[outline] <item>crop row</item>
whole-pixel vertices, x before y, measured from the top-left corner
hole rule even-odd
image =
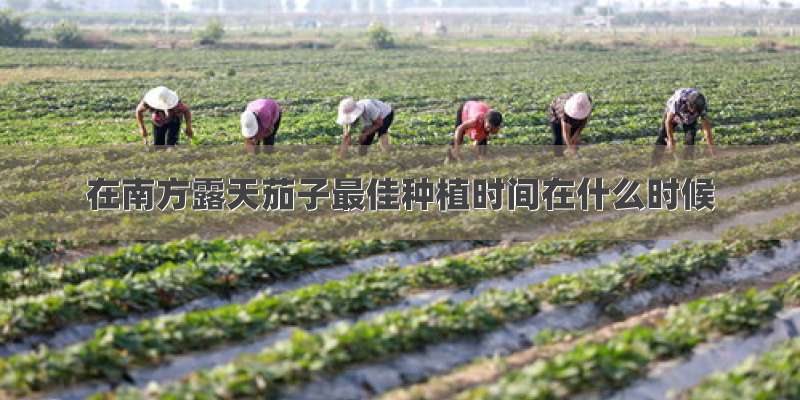
[[[579,343],[569,351],[541,359],[520,370],[508,373],[496,383],[469,390],[456,397],[460,400],[495,399],[540,399],[567,398],[588,392],[597,395],[623,388],[633,380],[644,375],[651,363],[676,358],[691,352],[698,345],[723,336],[751,332],[763,327],[775,318],[778,311],[782,309],[784,301],[776,292],[784,292],[785,286],[780,285],[772,290],[760,292],[753,290],[742,293],[729,293],[690,302],[670,309],[665,317],[651,326],[639,326],[622,331],[607,341]],[[747,386],[749,391],[727,391],[729,396],[703,396],[714,391],[698,392],[698,399],[727,398],[792,398],[790,388],[783,382],[777,385],[768,385],[775,397],[764,397],[755,386]],[[794,282],[800,281],[800,276],[794,276]],[[790,370],[784,365],[784,374]]]
[[[603,145],[585,147],[577,159],[554,158],[550,148],[522,146],[498,147],[490,151],[490,157],[480,162],[465,162],[452,165],[442,165],[443,149],[437,146],[399,146],[394,148],[390,158],[375,151],[365,158],[337,159],[331,147],[282,147],[262,160],[269,167],[271,176],[309,177],[323,169],[327,176],[341,176],[371,174],[375,176],[395,176],[399,172],[413,176],[431,176],[431,170],[442,171],[441,176],[497,176],[510,175],[504,171],[518,173],[515,168],[523,167],[539,176],[561,176],[594,173],[611,169],[636,170],[649,168],[651,146]],[[184,149],[168,152],[149,153],[133,148],[107,147],[83,150],[91,156],[84,160],[71,149],[44,150],[36,153],[25,147],[15,147],[16,152],[13,159],[2,163],[9,179],[0,184],[7,193],[28,193],[44,190],[36,181],[50,181],[58,190],[85,189],[85,176],[134,176],[141,166],[154,166],[168,162],[155,177],[180,176],[235,176],[249,171],[250,160],[241,158],[241,149],[226,147]],[[770,161],[798,155],[798,147],[795,143],[750,149],[735,147],[720,147],[716,161],[730,165],[729,153],[734,153],[743,166],[766,158],[754,159],[755,154],[768,154]],[[68,169],[63,168],[64,163],[74,158],[80,158]],[[709,159],[697,159],[690,164],[708,164]],[[719,168],[712,164],[708,169]]]
[[[373,320],[341,325],[319,333],[296,330],[292,338],[269,347],[259,354],[244,356],[227,365],[195,373],[178,382],[148,388],[146,392],[134,389],[122,389],[105,397],[124,399],[146,398],[150,396],[169,398],[189,398],[203,393],[225,398],[243,398],[270,397],[279,394],[282,385],[306,381],[316,373],[331,372],[352,364],[416,350],[426,345],[461,337],[485,333],[499,327],[505,323],[531,317],[539,312],[542,303],[565,305],[595,301],[605,303],[639,290],[667,282],[681,284],[703,272],[718,271],[726,266],[729,259],[759,249],[775,246],[775,242],[739,242],[735,243],[705,243],[694,245],[679,244],[668,250],[626,259],[618,263],[572,275],[553,278],[543,283],[512,291],[489,291],[462,303],[446,301],[398,312],[385,313]]]
[[[465,171],[456,166],[442,166],[443,149],[430,147],[397,149],[389,158],[379,154],[367,159],[337,160],[332,153],[322,150],[309,150],[306,155],[299,148],[271,154],[272,158],[264,161],[273,177],[326,177],[361,176],[406,178],[424,176],[433,180],[437,176],[467,176],[467,171],[477,170],[484,174],[490,171],[498,176],[507,171],[518,175],[525,172],[563,177],[581,172],[594,174],[609,169],[646,168],[650,161],[650,151],[634,147],[614,148],[615,157],[601,156],[609,150],[606,145],[605,152],[600,149],[585,149],[586,159],[570,161],[558,160],[549,153],[541,152],[540,156],[532,156],[530,149],[500,149],[495,157],[477,165],[464,164]],[[146,178],[165,179],[170,176],[185,179],[192,177],[253,177],[248,159],[242,159],[240,149],[215,149],[197,150],[191,155],[180,152],[171,152],[163,155],[149,154],[128,157],[125,161],[115,161],[110,164],[102,159],[87,161],[73,168],[68,176],[63,176],[64,168],[60,165],[31,168],[27,159],[20,161],[24,166],[8,171],[12,175],[19,175],[21,183],[7,189],[6,200],[15,204],[15,210],[20,214],[45,212],[88,210],[88,205],[85,199],[86,177],[126,178],[139,175],[138,171],[146,165],[168,165],[157,170],[161,173]],[[53,190],[71,194],[54,202]],[[783,156],[797,155],[797,148],[790,149]],[[45,187],[35,182],[51,182]],[[775,158],[782,157],[781,152],[776,150]]]
[[[362,237],[385,237],[390,234],[397,238],[459,238],[453,232],[461,232],[463,238],[486,237],[515,226],[528,227],[541,219],[556,218],[561,222],[570,215],[555,216],[550,213],[530,213],[521,218],[516,214],[470,212],[444,215],[435,212],[421,213],[404,213],[395,213],[331,215],[324,213],[303,217],[280,215],[275,217],[281,227],[263,235],[268,239],[308,237],[325,238],[341,237],[343,232],[361,232]],[[50,220],[62,221],[58,228],[60,235],[89,235],[106,234],[116,237],[146,237],[176,230],[174,237],[179,237],[182,227],[184,231],[231,232],[259,221],[247,213],[234,213],[204,214],[192,213],[142,215],[132,218],[110,214],[92,222],[92,230],[86,230],[87,223],[85,213],[76,212],[72,215],[52,214]],[[793,156],[797,146],[793,145],[775,153],[777,159],[759,162],[753,158],[765,153],[759,151],[736,157],[723,157],[713,160],[698,160],[683,167],[670,164],[658,169],[647,169],[630,178],[647,178],[653,176],[669,176],[689,172],[689,165],[697,172],[719,169],[720,173],[714,173],[719,188],[753,181],[763,177],[789,174],[797,169]],[[16,214],[0,223],[0,231],[15,235],[39,235],[54,228],[52,224],[42,224],[44,214]],[[583,170],[591,168],[592,158],[569,164]],[[531,173],[552,172],[557,176],[561,169],[542,168]],[[744,165],[736,166],[737,157],[744,157]],[[508,171],[520,172],[519,167],[515,170],[509,162]],[[580,218],[580,213],[569,213]],[[505,173],[502,168],[497,174]],[[172,226],[165,226],[169,221]]]
[[[324,267],[372,254],[389,251],[406,249],[411,246],[410,242],[384,241],[345,241],[341,242],[305,242],[278,244],[251,242],[243,244],[239,252],[216,254],[209,258],[176,263],[168,262],[153,270],[116,279],[92,279],[76,285],[65,285],[62,290],[34,297],[23,297],[0,302],[0,337],[5,341],[21,338],[32,333],[50,332],[77,322],[119,317],[151,310],[174,308],[197,298],[214,294],[222,295],[318,268]]]
[[[367,237],[373,235],[385,235],[387,231],[398,233],[398,237],[443,238],[452,238],[459,234],[466,238],[484,235],[496,235],[498,231],[506,231],[512,227],[528,227],[549,221],[563,222],[584,217],[581,213],[523,213],[487,212],[453,213],[446,215],[433,212],[412,214],[408,213],[358,214],[325,218],[295,219],[273,232],[271,238],[286,238],[314,235],[325,237],[345,230],[362,232]],[[797,148],[793,146],[779,148],[768,161],[763,161],[768,150],[721,158],[699,160],[690,165],[667,164],[656,168],[649,168],[622,176],[643,181],[652,176],[682,176],[687,173],[713,177],[718,188],[728,188],[769,177],[782,176],[796,171],[800,162],[795,159]],[[638,160],[635,150],[633,155],[596,160],[594,157],[545,166],[529,168],[517,159],[497,161],[492,167],[498,167],[498,175],[502,176],[505,171],[514,171],[521,177],[528,171],[535,176],[562,176],[573,173],[591,173],[598,170],[598,164],[609,170],[625,169],[625,163]],[[472,170],[473,164],[468,164],[463,167],[468,174],[485,175],[485,171]],[[607,198],[606,209],[610,209],[613,196]],[[639,194],[645,196],[644,188],[640,187]],[[387,224],[392,224],[392,229],[386,230]],[[331,218],[337,221],[333,224]]]
[[[245,340],[277,329],[282,326],[308,326],[373,310],[395,303],[414,291],[467,286],[482,280],[517,272],[568,257],[580,257],[617,244],[609,241],[565,241],[519,245],[509,248],[499,248],[473,255],[448,257],[432,262],[404,268],[391,267],[353,275],[343,280],[317,284],[272,296],[260,296],[245,304],[234,304],[218,308],[143,321],[133,326],[110,326],[98,331],[93,339],[56,351],[42,349],[33,353],[14,356],[0,362],[0,375],[10,376],[3,386],[15,390],[37,390],[58,384],[66,385],[95,377],[115,381],[133,366],[158,363],[168,356],[204,349],[223,343]]]
[[[560,214],[542,213],[523,214],[521,219],[519,213],[472,212],[467,214],[443,215],[436,213],[365,215],[353,215],[346,218],[332,217],[341,220],[334,224],[325,219],[310,219],[296,220],[276,230],[272,238],[311,235],[331,234],[340,229],[364,232],[366,236],[378,234],[386,229],[387,224],[393,224],[392,232],[412,232],[419,237],[438,238],[453,237],[456,231],[468,238],[494,234],[500,230],[507,231],[510,227],[530,226],[552,220],[562,223],[568,220],[585,217],[579,213]],[[714,178],[718,188],[728,188],[765,178],[790,174],[797,170],[799,161],[793,157],[797,153],[794,145],[774,153],[777,158],[764,161],[762,152],[708,160],[697,160],[693,166],[669,164],[623,175],[631,179],[645,180],[654,176],[681,176],[692,173]],[[638,159],[634,156],[601,160],[589,159],[563,163],[563,169],[557,166],[529,169],[536,176],[562,176],[569,171],[581,173],[590,173],[597,170],[597,164],[606,164],[602,167],[612,170],[625,168],[624,162]],[[507,166],[509,171],[515,171],[523,177],[528,167],[517,160],[515,168]],[[610,209],[613,196],[607,198],[606,209]],[[645,196],[644,188],[640,188],[639,194]],[[506,169],[501,168],[499,175]],[[736,162],[741,157],[742,163]]]
[[[676,234],[682,229],[689,230],[693,228],[704,229],[713,228],[715,225],[747,213],[767,210],[778,207],[791,205],[800,201],[800,183],[787,183],[770,188],[742,193],[732,197],[718,202],[716,211],[707,213],[677,212],[673,213],[665,212],[655,213],[651,212],[624,216],[616,220],[599,222],[569,232],[570,237],[577,238],[600,237],[620,239]],[[791,230],[785,229],[780,237],[784,238]],[[759,233],[769,235],[770,230],[764,230]],[[556,234],[557,239],[565,234]],[[769,239],[776,239],[775,235]]]
[[[581,220],[597,213],[593,211],[585,213],[575,211],[566,213],[532,212],[489,212],[473,211],[468,213],[452,213],[443,215],[431,212],[371,215],[355,215],[344,218],[332,217],[337,219],[337,224],[326,224],[324,220],[297,220],[276,230],[267,237],[274,238],[315,235],[325,237],[335,234],[340,229],[345,229],[349,232],[357,232],[366,237],[392,232],[400,237],[471,239],[495,237],[514,232],[539,229],[543,224],[554,223],[560,226]],[[557,238],[563,239],[572,237],[573,233],[587,239],[592,238],[626,239],[653,238],[672,233],[679,228],[687,229],[700,224],[704,228],[748,212],[763,210],[800,201],[800,186],[796,183],[787,183],[764,189],[740,193],[724,198],[717,198],[716,209],[712,212],[656,211],[650,210],[640,213],[618,212],[619,218],[596,222],[574,229],[563,229],[554,233]],[[761,180],[765,176],[781,176],[796,171],[798,162],[794,160],[779,160],[721,171],[707,176],[715,178],[716,188],[727,188]],[[611,195],[605,199],[605,209],[611,211],[615,197]],[[636,175],[629,179],[647,179],[648,175]],[[662,176],[670,176],[669,169],[665,168]],[[639,193],[644,197],[646,188],[640,187]]]
[[[595,175],[600,168],[606,171],[638,171],[632,174],[623,174],[630,178],[697,173],[704,171],[719,171],[718,185],[731,185],[763,177],[784,175],[796,170],[798,146],[790,145],[773,149],[721,157],[714,160],[704,159],[679,165],[665,165],[660,168],[632,167],[646,159],[648,164],[650,152],[643,149],[627,149],[613,157],[603,156],[610,149],[596,149],[586,148],[587,158],[556,162],[552,157],[535,160],[514,156],[488,160],[485,168],[481,169],[478,163],[467,163],[462,166],[447,166],[435,172],[444,176],[463,176],[474,173],[485,177],[489,169],[497,176],[555,176],[564,177],[576,174]],[[186,213],[142,215],[111,214],[95,215],[89,221],[85,211],[56,212],[56,210],[85,210],[88,205],[84,199],[85,181],[73,178],[60,181],[69,183],[62,190],[70,193],[68,202],[60,202],[51,209],[53,201],[51,192],[39,189],[35,192],[17,195],[13,202],[20,205],[21,211],[0,223],[0,231],[7,235],[41,235],[44,229],[51,234],[65,234],[86,235],[107,234],[117,237],[147,238],[152,232],[163,235],[171,229],[193,231],[207,225],[205,231],[217,229],[222,232],[257,222],[248,213],[212,213],[208,214]],[[311,224],[309,233],[321,233],[333,229],[338,230],[339,234],[326,236],[314,235],[318,238],[338,238],[345,227],[358,222],[375,223],[379,217],[382,225],[389,220],[408,220],[412,224],[420,218],[451,219],[438,213],[423,213],[412,218],[404,213],[391,213],[387,216],[352,215],[352,222],[344,221],[345,225],[327,223],[331,213],[328,207],[323,206],[321,211],[298,218],[299,213],[289,215],[283,214],[272,216],[271,221],[279,225],[289,224],[286,228],[275,231],[274,238],[297,238],[303,235],[291,235],[298,225]],[[344,170],[325,161],[319,167],[337,176],[348,168],[352,171],[366,168],[364,163],[347,163]],[[370,162],[383,167],[389,176],[400,176],[398,172],[402,165],[386,159],[375,159]],[[433,167],[426,166],[404,171],[402,176],[430,176]],[[315,165],[316,161],[294,170],[288,166],[286,170],[300,174]],[[441,155],[439,151],[424,150],[424,158],[433,152]],[[766,153],[770,155],[766,161],[757,157]],[[47,223],[54,220],[61,222],[57,226]],[[223,173],[235,174],[236,167]],[[192,163],[187,163],[185,168],[194,168]],[[733,170],[739,170],[735,178]],[[169,220],[171,227],[165,227]]]
[[[322,169],[328,177],[358,175],[415,177],[430,176],[433,171],[438,176],[518,176],[527,175],[564,177],[596,174],[610,170],[639,171],[650,168],[652,147],[599,145],[582,149],[580,158],[570,160],[553,157],[548,148],[498,147],[489,158],[479,163],[467,162],[454,165],[442,165],[442,149],[438,147],[397,147],[389,158],[377,153],[366,158],[336,159],[328,148],[304,150],[296,147],[278,151],[263,162],[270,167],[271,176],[306,177],[317,176]],[[22,195],[47,191],[33,181],[49,181],[58,190],[68,192],[77,191],[82,195],[86,189],[86,176],[127,177],[136,175],[140,167],[168,163],[161,173],[150,177],[154,178],[204,176],[231,176],[250,175],[249,160],[243,160],[239,150],[214,148],[207,150],[179,151],[159,154],[141,153],[130,149],[123,160],[107,160],[105,153],[114,149],[97,150],[97,158],[88,160],[67,170],[59,162],[68,150],[53,150],[29,160],[27,156],[18,161],[21,167],[8,169],[9,181],[3,184],[8,193],[18,193],[14,198],[18,211],[43,209]],[[715,161],[730,166],[739,166],[767,160],[754,158],[754,154],[768,154],[768,161],[798,156],[798,145],[792,144],[748,151],[732,148],[729,155],[727,149],[719,148],[721,155]],[[709,159],[699,159],[684,167],[708,165],[707,170],[719,169],[718,164],[709,164]],[[48,202],[49,211],[70,209],[62,206],[55,208]],[[43,159],[48,163],[31,168],[30,164],[37,163]],[[730,160],[734,158],[741,164],[732,164]]]
[[[22,269],[32,264],[36,263],[39,258],[54,252],[61,248],[63,244],[54,241],[46,240],[0,240],[0,273],[5,271]]]
[[[763,114],[772,114],[774,119],[791,118],[783,112],[796,100],[785,88],[795,81],[797,56],[791,53],[746,55],[736,53],[669,55],[671,60],[685,66],[678,72],[664,56],[629,52],[600,54],[523,52],[476,59],[472,54],[426,49],[382,55],[331,51],[277,51],[269,57],[260,52],[214,51],[201,58],[181,53],[181,60],[153,52],[135,52],[110,59],[80,51],[40,56],[59,58],[54,62],[36,60],[37,56],[21,50],[4,52],[13,63],[31,68],[76,67],[132,71],[130,79],[33,82],[0,86],[0,99],[6,106],[0,113],[0,143],[56,143],[64,145],[136,142],[130,111],[148,87],[164,83],[176,89],[196,113],[199,143],[238,143],[236,114],[248,100],[268,95],[281,101],[287,112],[278,139],[280,143],[337,143],[340,132],[335,124],[335,104],[342,96],[379,97],[395,105],[399,113],[392,133],[396,142],[447,144],[457,102],[478,95],[505,112],[507,123],[497,143],[547,143],[551,141],[544,110],[553,97],[563,91],[585,90],[594,94],[596,105],[593,120],[585,135],[588,142],[625,139],[653,141],[664,103],[679,82],[699,86],[708,94],[712,116],[723,124],[734,125],[763,120]],[[755,135],[735,135],[736,126],[720,135],[720,141],[744,140],[757,135],[764,141],[795,133],[790,125],[768,131],[757,125],[743,129]],[[159,77],[143,78],[136,73],[152,69],[154,64],[171,70]],[[235,69],[236,77],[199,77],[208,70]],[[386,72],[382,80],[360,80],[376,69]],[[625,77],[648,75],[647,85]],[[549,71],[574,71],[563,76]],[[254,78],[263,84],[253,86]],[[581,76],[580,83],[570,77]]]
[[[42,265],[0,274],[0,298],[13,298],[24,295],[29,296],[61,288],[68,284],[78,284],[89,279],[112,278],[120,278],[130,274],[145,273],[167,263],[199,262],[217,257],[241,257],[243,251],[251,252],[258,250],[271,251],[275,257],[296,252],[311,251],[315,247],[323,249],[321,254],[337,263],[350,258],[382,251],[402,250],[418,244],[413,242],[399,243],[388,241],[354,241],[338,243],[320,243],[296,242],[274,243],[249,240],[182,240],[174,242],[138,244],[124,247],[109,255],[95,255],[67,265]]]
[[[745,237],[753,239],[762,239],[766,238],[775,239],[795,239],[800,237],[800,213],[796,212],[784,214],[779,218],[765,223],[761,223],[754,226],[739,226],[732,228],[725,233],[722,239],[732,239]]]
[[[183,262],[205,257],[208,253],[231,252],[237,243],[222,241],[203,241],[187,240],[162,244],[152,243],[141,243],[123,247],[108,255],[94,255],[66,265],[53,264],[35,265],[22,269],[0,273],[0,298],[12,298],[22,295],[32,295],[59,288],[67,284],[75,284],[91,278],[101,278],[120,277],[130,273],[137,273],[147,271],[167,262]]]
[[[757,358],[747,361],[729,372],[713,375],[680,397],[689,400],[714,400],[747,398],[754,399],[789,399],[800,398],[800,376],[797,369],[800,364],[800,339],[793,338]],[[800,277],[794,277],[778,287],[778,293],[786,303],[797,305],[800,301]]]
[[[800,376],[797,369],[800,364],[800,338],[794,338],[757,358],[736,368],[731,372],[711,377],[685,395],[685,399],[700,400],[771,399],[795,399],[800,398]]]

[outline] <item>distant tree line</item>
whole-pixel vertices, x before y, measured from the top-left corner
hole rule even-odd
[[[785,9],[779,12],[757,12],[752,10],[732,9],[725,10],[711,10],[700,12],[644,12],[619,14],[615,16],[614,24],[618,26],[631,26],[642,25],[646,26],[687,25],[710,26],[743,25],[755,25],[763,23],[773,25],[783,24],[788,25],[795,25],[800,24],[800,10],[794,9]]]
[[[0,10],[0,46],[21,46],[26,45],[25,40],[29,30],[24,26],[22,16],[13,13],[11,10]],[[73,22],[62,21],[52,28],[51,32],[52,38],[58,47],[68,48],[81,47],[85,45],[82,33],[77,23]]]
[[[442,6],[450,8],[469,7],[467,8],[482,7],[526,7],[533,3],[551,3],[550,1],[534,0],[442,0]],[[351,0],[310,0],[306,7],[308,11],[317,12],[323,12],[333,10],[346,10],[351,8],[352,4]],[[403,0],[399,1],[395,0],[392,6],[398,9],[407,8],[429,8],[438,6],[439,2],[435,0]],[[387,0],[372,0],[375,11],[387,10]],[[357,7],[361,10],[368,10],[370,5],[370,0],[357,0]]]
[[[224,4],[227,11],[246,10],[282,10],[283,6],[281,0],[225,0]],[[219,0],[192,0],[192,7],[199,10],[207,10],[211,11],[219,9],[220,5]],[[287,5],[294,7],[295,2],[289,2]]]

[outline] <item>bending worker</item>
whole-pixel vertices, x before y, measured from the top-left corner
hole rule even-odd
[[[577,145],[581,144],[581,133],[588,123],[592,110],[593,106],[591,97],[587,93],[580,92],[578,93],[569,93],[563,94],[555,98],[548,109],[548,115],[553,135],[556,155],[563,155],[565,144],[570,153],[574,155],[577,150]]]
[[[656,144],[658,149],[665,145],[667,150],[672,151],[675,147],[675,139],[674,135],[676,128],[681,127],[684,133],[685,145],[694,146],[698,127],[698,119],[702,119],[702,129],[712,155],[714,151],[714,146],[711,123],[707,115],[707,104],[705,96],[695,88],[683,88],[675,91],[673,95],[667,102],[658,138]]]
[[[377,135],[382,151],[389,151],[389,130],[393,122],[394,115],[394,111],[390,105],[381,101],[373,99],[363,99],[356,102],[352,97],[347,97],[340,102],[338,112],[337,124],[343,126],[343,134],[342,151],[344,152],[351,144],[350,128],[356,121],[360,120],[362,125],[361,133],[358,140],[360,146],[359,151],[361,155],[365,154]]]
[[[159,146],[168,145],[175,146],[178,142],[182,118],[186,120],[186,135],[190,140],[193,136],[192,121],[192,115],[188,106],[181,101],[176,93],[163,86],[148,91],[136,109],[136,118],[144,144],[148,145],[148,133],[144,121],[144,112],[152,112],[152,118],[154,138],[154,145]]]
[[[503,117],[501,113],[493,109],[486,103],[479,101],[468,101],[460,106],[456,114],[456,126],[455,137],[448,151],[448,160],[454,159],[460,161],[460,147],[463,143],[465,134],[472,139],[478,158],[482,158],[486,153],[486,146],[491,135],[496,135],[502,127],[503,121]]]
[[[254,153],[257,149],[259,145],[270,146],[266,148],[271,150],[275,143],[277,133],[281,124],[282,111],[277,101],[270,99],[259,99],[249,103],[240,117],[241,128],[242,134],[245,139],[245,146],[248,152]]]

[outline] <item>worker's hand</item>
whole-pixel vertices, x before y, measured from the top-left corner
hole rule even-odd
[[[193,133],[193,129],[191,127],[187,127],[186,130],[186,134],[189,139],[192,139],[194,135]]]
[[[675,148],[675,141],[673,140],[669,140],[668,138],[667,143],[667,151],[673,151]]]
[[[577,155],[577,146],[573,145],[570,145],[566,150],[565,154],[570,157],[576,157]]]
[[[143,137],[143,142],[145,146],[148,146],[149,144],[148,138],[147,137]]]
[[[713,158],[715,158],[717,155],[715,149],[716,148],[712,145],[709,145],[708,147],[709,155]]]
[[[454,148],[452,148],[450,152],[451,154],[452,159],[455,161],[461,161],[462,158],[461,155],[460,149]]]

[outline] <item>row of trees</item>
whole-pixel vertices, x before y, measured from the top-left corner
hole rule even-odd
[[[22,17],[14,14],[9,10],[0,10],[0,46],[17,46],[25,44],[25,39],[29,32],[27,28],[24,26]],[[79,26],[74,22],[66,21],[62,21],[55,26],[52,30],[52,35],[53,39],[59,47],[69,48],[85,46],[85,42]],[[204,28],[197,33],[196,40],[201,44],[205,45],[214,44],[221,40],[225,33],[224,27],[219,20],[215,19],[207,24]]]
[[[11,10],[0,10],[0,46],[16,46],[24,44],[25,38],[28,33],[20,16],[12,14]],[[62,21],[52,29],[53,40],[61,47],[82,47],[85,43],[79,27],[75,22]],[[202,30],[197,31],[195,39],[200,45],[212,45],[217,43],[225,36],[225,29],[221,21],[215,18],[210,21]],[[367,39],[370,46],[377,49],[391,48],[395,46],[394,38],[390,31],[381,24],[377,23],[372,25],[367,33]]]
[[[10,8],[19,11],[26,11],[30,9],[34,6],[34,0],[5,0],[6,5]],[[64,11],[70,8],[58,0],[45,0],[41,5],[42,9],[50,11]]]
[[[0,10],[0,46],[17,46],[23,44],[28,33],[28,29],[23,25],[23,19],[19,16],[14,14],[9,10]],[[73,22],[62,21],[53,28],[52,32],[52,36],[59,47],[79,47],[84,44],[84,40],[78,25]]]
[[[347,10],[355,6],[360,10],[371,10],[379,12],[388,10],[390,1],[392,7],[396,9],[410,8],[451,7],[530,7],[536,4],[545,4],[552,5],[559,2],[555,0],[354,0],[321,0],[307,0],[305,9],[312,12],[325,12],[333,10]],[[298,0],[191,0],[192,9],[204,11],[215,11],[223,8],[227,11],[244,10],[283,11],[292,12],[298,10]],[[177,7],[174,0],[129,0],[125,2],[120,2],[118,6],[120,10],[129,10],[133,7],[141,11],[151,11],[160,12],[169,7]],[[91,0],[84,0],[70,1],[68,6],[60,0],[46,0],[40,5],[44,10],[59,11],[67,10],[73,7],[79,10],[91,8]],[[7,6],[18,11],[26,11],[32,8],[35,4],[34,0],[4,0]]]

